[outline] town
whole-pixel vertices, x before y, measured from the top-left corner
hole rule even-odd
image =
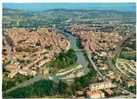
[[[15,9],[3,8],[3,45],[2,49],[3,75],[3,97],[6,98],[62,98],[83,99],[87,98],[91,99],[110,98],[136,98],[136,32],[135,34],[136,26],[136,16],[134,12],[128,12],[105,10],[78,10],[58,9],[54,9],[41,12],[34,12]]]

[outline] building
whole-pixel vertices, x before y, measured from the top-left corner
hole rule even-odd
[[[91,90],[91,91],[103,89],[112,88],[116,87],[117,86],[111,83],[113,82],[109,81],[103,81],[105,82],[95,83],[90,85],[89,87]]]
[[[70,42],[61,34],[59,34],[47,28],[41,28],[36,31],[28,30],[30,29],[20,28],[13,28],[9,29],[7,34],[6,37],[8,36],[8,40],[11,40],[8,42],[12,43],[11,46],[12,50],[10,51],[5,51],[5,48],[3,51],[3,62],[6,63],[5,61],[9,61],[8,60],[6,56],[11,54],[9,53],[13,53],[13,55],[11,57],[15,64],[19,62],[19,66],[13,64],[5,66],[7,71],[9,71],[9,77],[13,77],[18,73],[22,74],[23,75],[36,75],[38,71],[38,69],[45,65],[45,64],[55,58],[55,56],[61,52],[62,50],[67,51],[70,47]],[[20,67],[22,68],[17,68]]]
[[[105,96],[104,92],[103,92],[99,90],[95,91],[87,91],[86,93],[89,98],[94,99],[100,99],[105,97]]]
[[[134,86],[136,83],[134,80],[131,80],[127,81],[128,88],[129,87]]]

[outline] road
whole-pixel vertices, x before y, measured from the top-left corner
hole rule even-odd
[[[116,49],[113,53],[115,55],[119,55],[122,49],[123,43],[124,45],[127,40],[128,42],[128,39],[132,37],[134,34],[129,34],[131,35],[127,35],[119,44]],[[113,63],[112,62],[113,57],[109,56],[111,57],[107,57],[109,58],[107,59],[111,68],[116,71],[117,71],[117,70]],[[122,88],[120,84],[115,83],[118,87],[120,89],[128,93],[133,97],[137,96],[135,94],[130,92],[131,91],[126,90],[123,88]]]
[[[104,79],[105,79],[105,75],[104,77],[103,75],[99,70],[92,59],[91,58],[91,53],[90,55],[89,51],[86,51],[87,56],[90,62],[90,65],[91,63],[93,67],[100,76]]]
[[[119,87],[121,86],[117,84],[118,86],[118,88],[127,93],[130,93],[128,94],[132,97],[136,97],[136,94],[130,92],[130,91],[123,89],[125,88]]]
[[[8,43],[5,37],[5,35],[3,35],[3,41],[5,44],[8,50],[8,54],[9,60],[13,61],[12,60],[12,51],[11,53],[12,48],[11,47]]]
[[[102,74],[98,68],[95,64],[93,60],[91,58],[91,53],[90,55],[89,51],[86,51],[87,56],[89,60],[93,67],[101,77],[105,80],[106,80],[106,76]],[[129,34],[126,38],[125,36],[125,40],[124,38],[119,44],[117,48],[114,53],[116,54],[120,52],[122,50],[122,46],[127,40],[128,42],[128,40],[132,35],[133,37],[132,33],[130,36]],[[118,88],[125,92],[129,93],[132,97],[133,97],[137,96],[135,94],[130,92],[131,91],[126,90],[120,86],[121,85],[115,84],[119,87]],[[111,66],[115,67],[114,66],[112,63],[112,58],[107,59],[109,60],[110,66]]]
[[[99,70],[92,59],[91,58],[90,52],[89,54],[87,50],[86,52],[87,56],[88,56],[89,60],[93,67],[101,77],[105,80],[106,80],[105,74],[103,77],[103,75]],[[136,95],[127,90],[123,89],[125,88],[120,87],[120,85],[119,85],[116,83],[115,83],[118,87],[120,89],[125,92],[129,93],[131,95],[129,96],[135,97]]]
[[[114,51],[113,52],[114,55],[117,55],[121,52],[122,48],[122,47],[125,43],[126,42],[133,36],[134,36],[134,33],[128,35],[121,41],[120,42],[117,46],[116,50]]]
[[[19,88],[25,87],[39,81],[45,79],[44,76],[40,75],[39,75],[37,76],[36,76],[28,80],[21,83],[16,86],[9,89],[4,92],[4,94],[6,94]]]
[[[130,95],[121,95],[119,96],[114,96],[109,98],[116,99],[134,99],[136,98]]]
[[[39,76],[36,76],[29,80],[25,81],[20,84],[19,84],[16,86],[9,89],[4,92],[5,93],[7,94],[8,93],[19,88],[25,87],[34,83],[40,80],[45,79],[42,75],[37,75]],[[89,60],[93,67],[101,77],[105,80],[106,78],[99,70],[97,66],[96,66],[94,62],[91,58],[91,53],[90,55],[89,51],[86,51],[87,56]],[[118,87],[124,91],[125,91],[129,93],[133,96],[134,94],[120,87]],[[116,51],[115,53],[120,52],[118,51],[122,49],[119,49],[122,47],[119,47]],[[123,40],[119,45],[119,46],[123,45],[123,44],[125,40]]]
[[[119,56],[120,53],[123,47],[122,47],[125,43],[126,42],[130,39],[128,38],[130,38],[135,34],[133,33],[131,34],[126,36],[118,45],[116,49],[113,53],[114,57],[113,57],[108,54],[108,59],[107,59],[110,66],[112,70],[116,70],[117,67],[112,63],[112,61],[115,56]]]

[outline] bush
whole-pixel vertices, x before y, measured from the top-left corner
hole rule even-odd
[[[26,76],[19,74],[18,74],[13,78],[12,79],[8,78],[7,79],[7,74],[5,74],[3,78],[2,89],[4,91],[13,87],[22,82],[26,80],[28,80],[32,77],[30,76]]]
[[[51,61],[48,65],[48,66],[53,68],[53,72],[56,68],[56,70],[67,68],[69,66],[71,66],[76,63],[77,57],[74,50],[72,49],[68,50],[65,54],[65,52],[61,52],[56,58],[55,60]]]
[[[87,74],[79,78],[75,78],[74,85],[73,83],[73,87],[76,91],[78,89],[82,89],[86,87],[90,84],[93,77],[95,77],[96,73],[94,70],[92,71],[91,71]]]
[[[136,60],[136,53],[127,51],[122,51],[120,54],[120,58],[124,58],[130,60]]]
[[[67,84],[62,81],[59,81],[59,83],[56,83],[50,80],[42,80],[40,81],[39,81],[29,86],[17,89],[5,95],[5,97],[12,98],[24,98],[28,97],[26,98],[33,97],[37,97],[41,98],[39,97],[49,96],[62,95],[67,94],[66,89],[68,88]]]

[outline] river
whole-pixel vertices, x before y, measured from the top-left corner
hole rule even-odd
[[[43,76],[41,78],[41,75],[39,75],[27,81],[25,81],[18,85],[7,90],[6,91],[5,93],[8,93],[16,89],[20,88],[25,87],[38,81],[44,79],[42,78]],[[90,69],[87,68],[88,64],[89,63],[84,54],[82,51],[76,51],[77,59],[77,63],[82,65],[84,68],[85,73],[88,73],[86,72]],[[64,36],[70,41],[70,48],[75,49],[73,50],[77,49],[81,49],[77,46],[77,42],[78,38],[75,36],[74,36],[69,32],[63,32]],[[55,76],[50,76],[50,78],[48,79],[58,80],[58,77],[54,75]]]
[[[77,45],[77,41],[79,39],[75,36],[71,34],[73,33],[65,31],[64,30],[64,35],[70,42],[70,48],[75,49],[73,50],[77,49],[81,50],[80,49]],[[77,58],[77,63],[80,64],[85,68],[87,68],[88,62],[88,61],[85,56],[83,52],[81,51],[76,51],[76,53],[78,60]]]

